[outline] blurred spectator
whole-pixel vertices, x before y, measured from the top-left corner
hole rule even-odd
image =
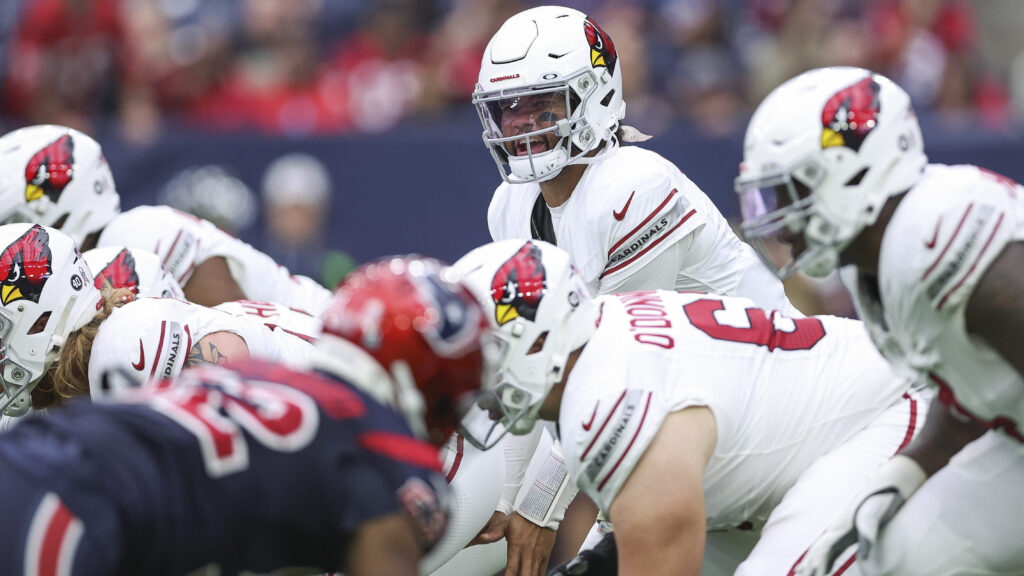
[[[164,187],[159,196],[161,203],[212,222],[220,229],[236,237],[255,223],[256,213],[256,205],[255,196],[249,187],[223,167],[216,165],[207,165],[186,169],[174,176]]]
[[[313,156],[294,152],[279,158],[269,165],[263,177],[262,192],[265,220],[263,251],[294,273],[310,276],[332,289],[355,265],[353,259],[342,251],[328,250],[324,244],[326,219],[329,214],[333,191],[329,173],[323,164]]]
[[[3,99],[4,113],[21,117],[28,123],[58,123],[89,132],[94,118],[112,114],[118,107],[117,82],[123,71],[123,39],[121,3],[116,0],[33,0],[22,4],[23,12],[7,53]]]
[[[90,124],[114,119],[131,141],[149,141],[168,125],[185,118],[206,129],[259,131],[287,135],[385,131],[408,117],[466,110],[485,42],[508,16],[539,1],[531,0],[51,0],[8,0],[0,3],[0,34],[4,34],[3,115],[17,123],[55,122],[90,129]],[[566,4],[592,14],[610,33],[627,65],[624,92],[635,125],[652,134],[670,128],[678,119],[709,135],[734,134],[757,102],[779,83],[807,69],[827,65],[853,65],[876,69],[904,85],[921,114],[936,112],[954,120],[980,118],[984,125],[1003,128],[1011,113],[1012,60],[1021,47],[1009,34],[996,39],[981,32],[979,22],[999,21],[1020,8],[1014,0],[566,0]]]

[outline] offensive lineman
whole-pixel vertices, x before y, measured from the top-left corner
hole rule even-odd
[[[799,315],[786,298],[781,283],[764,268],[750,247],[741,242],[709,198],[671,163],[656,154],[636,146],[620,147],[620,142],[637,142],[647,139],[633,128],[619,125],[625,114],[621,63],[611,38],[585,14],[569,8],[546,6],[524,11],[507,20],[491,39],[484,54],[473,99],[484,128],[483,137],[504,182],[496,189],[488,210],[488,226],[493,240],[532,238],[545,240],[569,251],[594,295],[644,289],[696,290],[749,297],[762,306]],[[509,529],[527,536],[525,547],[510,539],[509,567],[514,570],[520,562],[516,549],[538,550],[553,543],[553,532],[539,536],[521,518],[554,529],[575,490],[563,489],[561,498],[530,514],[521,509],[508,518]],[[534,458],[535,437],[508,438],[505,449],[508,460],[526,463]],[[499,510],[508,513],[522,476],[512,473]],[[525,574],[533,575],[547,557],[524,555]],[[550,489],[531,486],[527,499],[536,503]],[[544,466],[565,470],[556,449]]]
[[[858,542],[858,562],[865,573],[898,575],[1017,574],[1024,572],[1024,555],[1017,524],[1024,511],[1024,439],[1019,428],[1024,414],[1024,358],[1017,344],[1024,319],[1024,189],[1008,179],[972,165],[927,165],[920,130],[906,92],[883,76],[860,68],[832,68],[811,71],[782,84],[759,106],[748,129],[741,173],[737,180],[747,238],[758,243],[774,237],[792,246],[792,260],[778,274],[798,269],[820,276],[843,264],[841,274],[878,349],[894,366],[937,388],[942,404],[932,411],[919,438],[873,477],[808,555],[799,573],[821,575],[842,567],[835,562],[847,547]]]
[[[760,540],[736,573],[742,575],[787,574],[829,521],[832,501],[845,498],[913,436],[925,401],[909,390],[909,380],[897,377],[873,347],[861,323],[829,316],[791,319],[776,312],[757,309],[749,299],[666,291],[631,292],[594,299],[565,252],[543,242],[510,240],[479,247],[454,264],[494,321],[505,344],[498,383],[486,389],[480,401],[508,430],[521,420],[556,419],[572,479],[601,509],[610,512],[618,551],[618,573],[623,575],[700,574],[706,530],[764,523]],[[616,574],[614,565],[598,571],[595,563],[588,574]],[[479,442],[485,446],[497,442],[490,434]]]
[[[393,259],[359,269],[338,291],[325,315],[324,330],[313,361],[316,371],[297,372],[280,365],[251,361],[231,368],[206,367],[186,373],[172,386],[145,387],[124,392],[120,403],[75,403],[46,417],[32,417],[0,438],[0,478],[10,497],[0,499],[1,576],[183,574],[206,568],[228,575],[301,567],[303,573],[339,569],[350,575],[418,575],[418,558],[445,530],[444,490],[435,446],[455,429],[461,409],[472,402],[488,369],[488,324],[474,298],[433,260]]]
[[[158,254],[167,269],[183,287],[189,301],[210,306],[228,301],[243,300],[272,301],[303,310],[317,317],[330,300],[330,292],[308,277],[292,275],[263,253],[218,229],[212,223],[164,206],[140,206],[126,212],[120,212],[120,201],[111,172],[97,142],[79,131],[60,126],[38,125],[13,131],[0,138],[0,172],[11,184],[0,190],[0,221],[38,223],[59,229],[70,236],[83,252],[97,246],[124,246],[142,248]]]

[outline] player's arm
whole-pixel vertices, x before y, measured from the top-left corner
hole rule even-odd
[[[349,547],[344,573],[348,576],[376,576],[384,574],[399,576],[414,576],[419,574],[419,563],[422,552],[416,536],[416,532],[411,520],[405,514],[395,513],[364,522],[357,531]]]
[[[190,367],[208,364],[219,365],[234,360],[249,358],[249,350],[245,341],[239,335],[229,332],[221,331],[209,334],[197,341],[188,352],[184,367]]]
[[[214,306],[221,303],[239,300],[245,300],[246,296],[232,275],[225,258],[217,255],[197,264],[190,277],[183,287],[186,298],[192,302],[206,306]]]
[[[1022,326],[1024,326],[1024,242],[1017,241],[1007,244],[983,275],[974,290],[965,309],[966,329],[973,335],[980,337],[990,346],[998,352],[1003,359],[1014,367],[1020,376],[1024,377],[1024,357],[1018,344]]]
[[[611,519],[615,526],[620,576],[699,576],[706,536],[706,519],[702,485],[703,473],[717,440],[715,420],[710,410],[703,407],[693,407],[669,415],[612,503]]]

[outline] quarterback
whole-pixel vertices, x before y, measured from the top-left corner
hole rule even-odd
[[[1006,178],[971,165],[928,165],[919,127],[907,93],[885,77],[859,68],[833,68],[810,71],[785,83],[768,96],[753,116],[746,138],[742,168],[736,182],[744,215],[743,234],[758,245],[779,239],[792,248],[792,260],[778,271],[780,276],[797,269],[820,276],[843,264],[841,274],[877,348],[897,369],[936,389],[941,403],[931,412],[920,437],[872,477],[810,552],[799,573],[822,575],[841,568],[837,558],[854,543],[864,573],[897,575],[1014,574],[1024,573],[1024,552],[1016,525],[1024,511],[1024,458],[1024,359],[1017,344],[1024,321],[1024,219],[1024,189]]]
[[[504,345],[497,383],[485,389],[480,401],[507,430],[536,419],[556,420],[571,478],[614,521],[614,532],[604,537],[616,543],[619,575],[700,574],[706,533],[748,524],[761,528],[761,538],[736,573],[744,575],[787,574],[832,517],[831,502],[848,499],[870,473],[885,464],[914,434],[928,399],[911,390],[908,379],[898,377],[875,350],[861,322],[826,316],[793,318],[758,308],[748,299],[690,292],[642,291],[593,298],[566,253],[544,242],[512,240],[479,247],[454,264],[495,322]],[[595,574],[616,573],[614,564],[609,571],[567,572]],[[495,438],[475,439],[486,447]]]

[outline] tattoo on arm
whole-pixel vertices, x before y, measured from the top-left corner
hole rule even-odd
[[[224,364],[228,358],[220,352],[213,343],[207,343],[204,350],[203,341],[198,341],[191,349],[186,360],[185,367],[189,367],[209,364],[214,365]]]

